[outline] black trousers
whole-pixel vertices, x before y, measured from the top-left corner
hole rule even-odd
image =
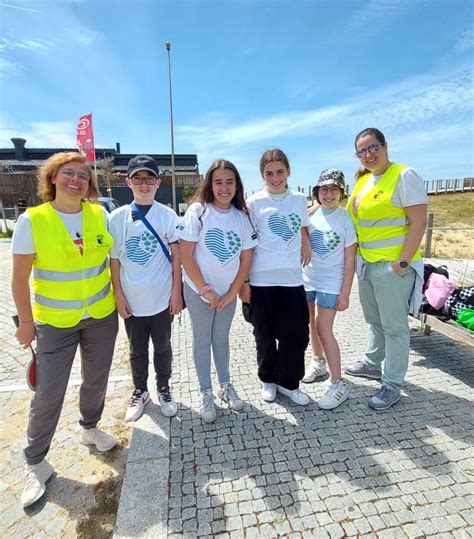
[[[168,385],[172,370],[171,325],[173,317],[167,309],[153,316],[138,317],[132,316],[124,320],[130,347],[130,361],[134,386],[137,389],[148,390],[147,382],[148,380],[149,358],[149,340],[151,339],[153,344],[154,352],[153,356],[157,387],[159,388]]]
[[[244,306],[244,311],[248,320],[253,326],[253,331],[256,341],[258,372],[259,379],[263,382],[274,383],[291,390],[298,388],[305,371],[304,356],[309,340],[309,315],[305,292],[303,286],[295,287],[272,286],[268,287],[251,286],[251,304]]]

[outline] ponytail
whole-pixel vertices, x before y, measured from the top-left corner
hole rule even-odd
[[[355,180],[357,181],[363,176],[366,174],[369,174],[370,172],[367,168],[363,167],[359,167],[356,171],[354,175]]]

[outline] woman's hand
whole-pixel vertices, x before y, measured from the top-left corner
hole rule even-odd
[[[218,306],[219,302],[221,298],[218,296],[214,290],[210,290],[202,295],[202,297],[206,299],[209,303],[209,309],[212,310],[216,310]]]
[[[173,289],[170,297],[169,306],[169,311],[170,315],[175,315],[179,314],[182,310],[183,308],[183,304],[181,288],[180,288],[176,290]]]
[[[17,340],[23,349],[25,349],[29,347],[35,338],[35,325],[33,321],[25,323],[21,323],[17,329],[15,336]]]
[[[349,294],[344,292],[341,292],[338,297],[336,303],[336,307],[337,311],[342,311],[346,310],[349,306]]]
[[[301,256],[301,261],[303,266],[304,266],[308,265],[311,260],[312,256],[311,243],[310,245],[309,237],[303,233],[302,237]]]
[[[230,304],[233,300],[234,301],[237,295],[236,293],[232,292],[229,290],[220,300],[216,309],[218,311],[222,311],[226,305]]]
[[[115,298],[118,312],[120,316],[124,319],[130,318],[132,315],[132,311],[124,295],[115,291]]]
[[[244,283],[240,289],[239,292],[239,297],[243,303],[251,303],[251,289],[249,283]]]

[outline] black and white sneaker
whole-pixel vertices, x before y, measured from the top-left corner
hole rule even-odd
[[[177,404],[170,390],[169,386],[158,387],[158,395],[161,412],[165,417],[171,417],[176,415],[177,411]]]
[[[135,421],[140,418],[144,411],[145,406],[150,402],[150,397],[148,391],[143,391],[139,389],[135,389],[130,400],[129,405],[126,412],[125,419],[128,422]]]

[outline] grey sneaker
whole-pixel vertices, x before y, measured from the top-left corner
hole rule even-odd
[[[344,369],[345,373],[352,376],[360,377],[377,380],[382,380],[382,375],[381,370],[373,369],[369,367],[361,361],[357,361],[356,363]]]
[[[400,400],[400,390],[397,389],[388,384],[383,384],[377,393],[375,393],[368,403],[369,407],[376,410],[385,410],[389,408],[393,405]]]
[[[241,411],[244,405],[243,401],[240,399],[231,383],[227,383],[222,385],[218,392],[218,397],[227,404],[230,409],[236,411]]]
[[[216,412],[214,400],[214,395],[212,394],[212,390],[202,393],[202,405],[200,409],[200,413],[202,418],[204,422],[209,423],[215,421],[216,417]]]

